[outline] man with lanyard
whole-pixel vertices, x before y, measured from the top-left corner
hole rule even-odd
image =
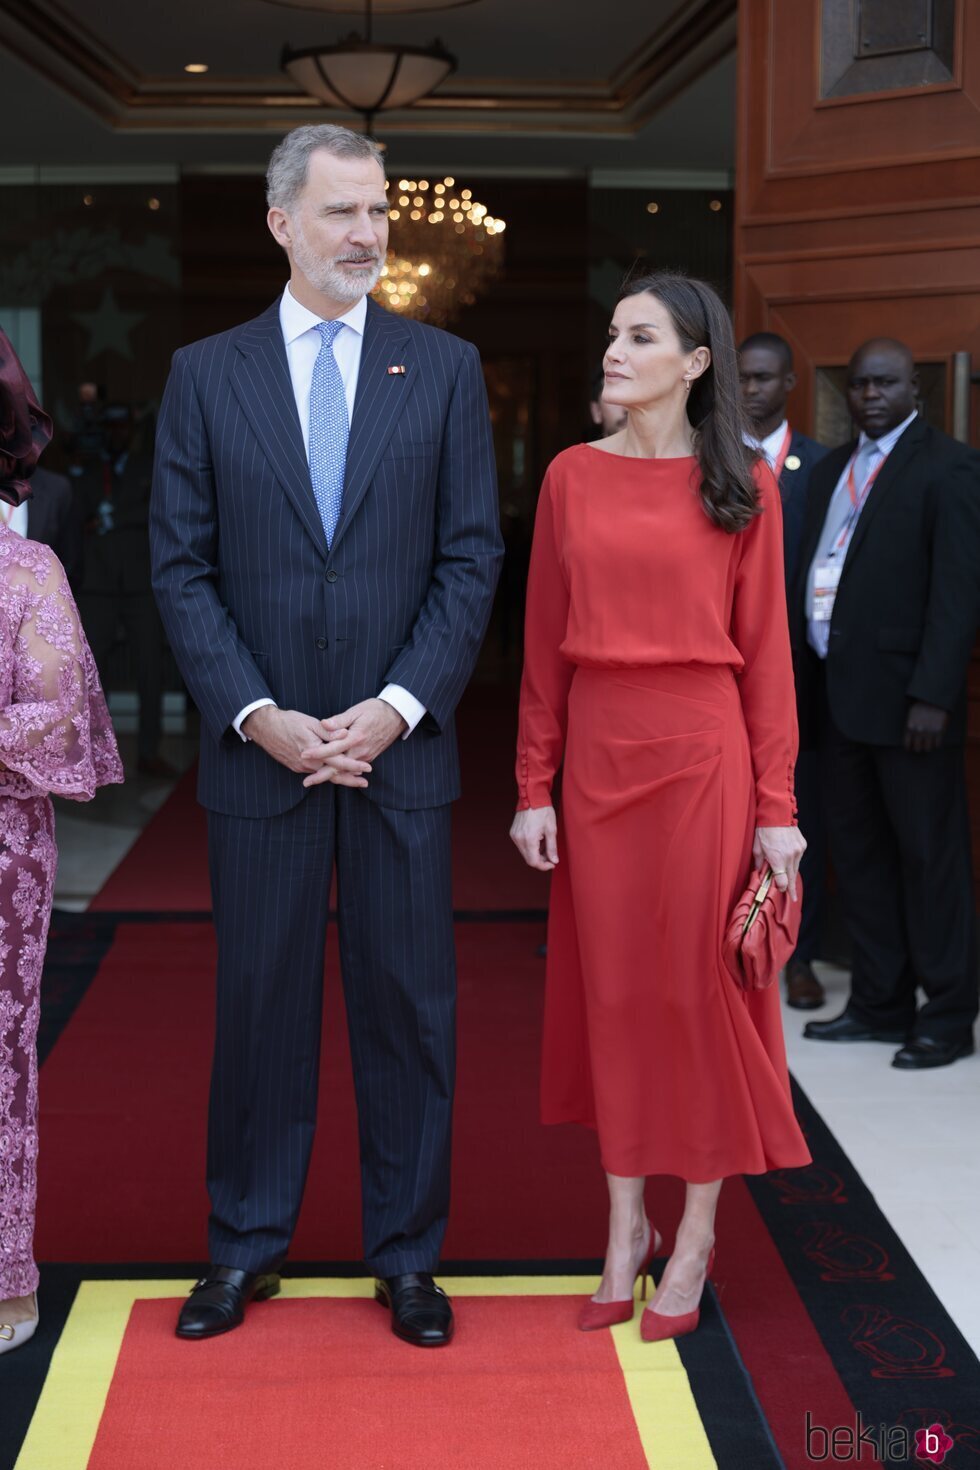
[[[827,761],[831,850],[853,948],[851,993],[844,1011],[832,1020],[808,1022],[803,1035],[815,1040],[899,1043],[892,1065],[907,1071],[946,1065],[972,1052],[977,1005],[977,951],[964,761],[967,671],[980,614],[980,455],[925,424],[916,411],[917,377],[909,348],[891,339],[876,339],[859,348],[848,367],[847,401],[860,433],[858,441],[829,453],[814,472],[790,611],[803,744],[821,746]],[[926,1003],[916,1011],[916,985],[925,989]]]
[[[787,399],[797,382],[790,343],[773,332],[756,332],[743,341],[739,350],[739,371],[742,400],[749,426],[744,441],[766,459],[778,482],[782,504],[787,592],[791,586],[797,564],[811,470],[827,449],[789,425],[786,413]],[[795,1009],[814,1010],[825,1002],[824,990],[811,965],[818,955],[825,909],[827,856],[825,804],[817,752],[801,749],[795,775],[799,822],[808,844],[800,869],[803,907],[798,947],[785,968],[786,1002]]]

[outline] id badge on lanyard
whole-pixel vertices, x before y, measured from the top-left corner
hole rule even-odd
[[[829,622],[832,617],[834,605],[843,565],[842,558],[828,558],[817,561],[814,567],[812,618],[814,622]]]
[[[867,478],[862,491],[858,494],[854,479],[855,454],[848,468],[847,480],[851,509],[836,539],[830,555],[817,561],[813,569],[813,593],[812,618],[814,622],[829,622],[832,616],[847,549],[858,517],[884,462],[884,457]]]

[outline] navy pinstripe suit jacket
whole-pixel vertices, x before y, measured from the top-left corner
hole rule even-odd
[[[261,697],[321,717],[379,693],[388,681],[404,686],[429,712],[408,740],[398,741],[375,762],[367,795],[384,806],[407,810],[444,804],[460,794],[453,715],[485,634],[502,555],[492,438],[479,355],[473,346],[445,332],[394,316],[369,301],[348,451],[342,514],[329,551],[314,498],[279,320],[278,301],[254,321],[176,351],[158,426],[150,531],[155,593],[180,670],[203,718],[198,798],[206,808],[229,815],[262,817],[282,813],[303,799],[302,777],[281,766],[230,728],[241,709]]]

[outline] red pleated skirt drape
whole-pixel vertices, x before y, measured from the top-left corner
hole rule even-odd
[[[545,1123],[576,1121],[597,1128],[604,1169],[621,1177],[671,1173],[692,1183],[804,1164],[811,1158],[792,1109],[777,988],[745,993],[723,964],[721,945],[729,914],[749,875],[754,825],[754,778],[736,677],[731,667],[692,664],[621,669],[577,667],[570,692],[561,804],[558,867],[553,877],[549,927],[541,1111]]]

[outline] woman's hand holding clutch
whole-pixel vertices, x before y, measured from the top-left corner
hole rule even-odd
[[[795,827],[758,827],[756,831],[753,846],[753,861],[756,868],[761,870],[766,862],[773,870],[775,886],[782,892],[789,890],[792,901],[797,901],[797,878],[800,862],[807,845],[802,833]]]
[[[558,862],[557,835],[557,821],[554,806],[528,809],[516,813],[509,834],[527,864],[533,868],[545,872],[552,871]]]

